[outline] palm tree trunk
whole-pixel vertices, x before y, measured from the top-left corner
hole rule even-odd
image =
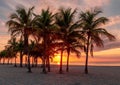
[[[59,72],[61,75],[63,72],[62,68],[62,64],[63,52],[63,48],[61,51],[60,63],[60,67]]]
[[[42,71],[45,75],[47,73],[46,68],[46,59],[44,57],[43,62],[43,69]]]
[[[5,58],[3,56],[3,64],[5,64]]]
[[[42,61],[41,68],[43,68],[44,60],[45,59],[41,58]]]
[[[24,54],[28,54],[28,39],[27,30],[24,30]]]
[[[21,50],[20,53],[20,67],[23,67],[23,55]]]
[[[29,55],[28,50],[28,36],[27,31],[28,30],[24,29],[24,55],[25,53],[28,57],[29,56],[28,53]],[[27,68],[27,59],[25,65]]]
[[[85,74],[88,74],[88,62],[89,50],[89,46],[90,36],[88,34],[87,44],[86,55],[85,68]]]
[[[34,67],[34,64],[35,60],[34,62],[35,58],[36,57],[32,57],[32,67]]]
[[[12,61],[12,57],[11,60],[10,64],[12,65],[13,64]]]
[[[50,72],[50,61],[48,56],[47,58],[47,64],[48,72]]]
[[[67,63],[66,72],[69,72],[69,61],[70,49],[68,49],[67,52],[68,54],[67,59]]]
[[[8,63],[7,64],[9,65],[10,58],[8,58]]]
[[[47,45],[47,41],[46,32],[44,30],[44,37],[43,35],[44,44],[43,42],[44,46],[44,50],[43,61],[43,73],[46,74],[47,73],[46,68],[46,64],[47,52],[46,53]]]
[[[37,67],[38,63],[38,58],[36,56],[35,61],[35,67]]]
[[[16,55],[15,57],[15,62],[14,67],[17,67],[16,62]]]
[[[13,64],[12,59],[11,57],[10,62],[11,66]]]
[[[25,56],[25,67],[27,67],[27,60],[28,62],[27,56]]]
[[[1,57],[0,59],[0,65],[1,63]]]
[[[28,72],[31,73],[32,71],[31,72],[30,60],[30,55],[28,53]]]

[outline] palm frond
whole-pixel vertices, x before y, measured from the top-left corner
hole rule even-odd
[[[94,21],[94,22],[92,27],[96,28],[97,27],[107,23],[109,20],[105,17],[101,17],[99,18]]]

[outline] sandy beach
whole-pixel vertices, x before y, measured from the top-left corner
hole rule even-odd
[[[105,67],[99,66],[90,66],[89,69],[89,73],[88,75],[84,74],[84,67],[82,66],[70,66],[70,72],[68,73],[64,72],[63,74],[59,74],[58,71],[58,67],[56,66],[52,66],[51,69],[52,71],[50,73],[46,74],[42,74],[41,72],[41,68],[32,68],[32,73],[27,73],[27,69],[25,68],[20,68],[18,67],[16,68],[11,65],[0,65],[0,85],[120,85],[120,67],[115,67],[108,66],[110,67],[104,66]],[[63,69],[65,70],[65,66]]]

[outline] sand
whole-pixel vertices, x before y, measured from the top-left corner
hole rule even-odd
[[[53,66],[51,67],[52,71],[50,73],[46,74],[42,74],[41,72],[41,68],[32,68],[32,73],[27,73],[27,69],[25,68],[20,68],[18,67],[16,68],[11,65],[0,65],[0,85],[120,85],[120,68],[119,66],[115,67],[109,66],[110,67],[104,66],[105,67],[99,66],[90,66],[89,69],[89,73],[88,75],[84,74],[84,67],[82,66],[70,66],[70,71],[71,72],[67,73],[64,71],[63,75],[58,73],[58,68],[57,66]],[[64,69],[65,71],[65,68]]]

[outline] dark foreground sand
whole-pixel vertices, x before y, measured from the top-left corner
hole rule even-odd
[[[58,74],[58,67],[56,66],[52,66],[52,72],[51,72],[47,74],[42,74],[40,68],[32,68],[32,72],[34,73],[27,73],[27,69],[25,68],[20,68],[18,67],[16,68],[10,65],[0,65],[0,85],[120,85],[120,67],[99,67],[101,66],[97,67],[93,66],[89,67],[89,74],[87,75],[84,74],[84,67],[82,66],[70,66],[70,72],[68,73],[64,72],[64,74]]]

